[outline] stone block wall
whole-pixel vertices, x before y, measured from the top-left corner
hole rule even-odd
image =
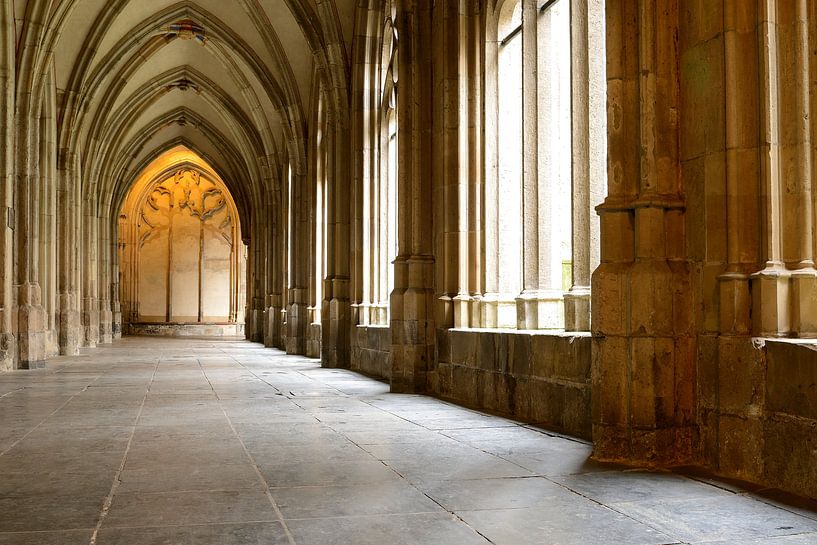
[[[703,463],[728,476],[741,478],[817,498],[817,346],[811,341],[757,339],[720,337],[717,343],[703,343],[700,362],[702,374],[699,379],[702,436],[701,443]]]
[[[583,333],[566,333],[451,329],[438,332],[438,364],[429,377],[429,386],[431,393],[467,406],[504,414],[585,439],[591,438],[591,336]]]
[[[386,326],[358,326],[351,329],[351,369],[384,380],[389,380],[391,376],[392,361],[391,348],[392,339],[390,327]]]

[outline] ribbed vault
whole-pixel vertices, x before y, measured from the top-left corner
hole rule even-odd
[[[154,164],[181,149],[196,156],[230,193],[241,228],[240,238],[249,248],[246,289],[248,335],[260,341],[272,283],[282,284],[280,256],[284,250],[290,194],[300,193],[308,172],[309,109],[316,88],[325,88],[335,120],[348,120],[348,57],[357,7],[354,1],[270,0],[159,0],[148,2],[126,0],[2,0],[3,71],[6,85],[3,114],[16,120],[3,126],[17,145],[2,161],[3,198],[16,215],[1,245],[14,248],[20,258],[3,273],[2,301],[20,301],[22,317],[16,320],[7,312],[0,327],[11,345],[4,366],[27,365],[58,352],[73,354],[79,346],[92,346],[120,335],[118,216],[133,185]],[[52,264],[39,239],[58,242]],[[54,210],[46,215],[41,202],[52,202]]]

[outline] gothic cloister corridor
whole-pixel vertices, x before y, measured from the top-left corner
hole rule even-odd
[[[388,393],[387,385],[350,371],[323,369],[314,361],[239,340],[184,340],[129,337],[104,348],[54,360],[49,369],[0,375],[0,544],[5,545],[339,545],[524,545],[657,545],[682,543],[732,545],[807,545],[817,541],[817,513],[749,493],[728,484],[660,472],[627,471],[587,460],[592,448],[586,443],[424,396]]]
[[[413,545],[646,544],[788,545],[817,542],[817,114],[817,0],[0,0],[0,545],[260,543]]]

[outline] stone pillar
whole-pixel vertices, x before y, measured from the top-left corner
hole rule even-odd
[[[761,91],[760,110],[763,114],[761,137],[761,177],[764,224],[762,232],[765,264],[764,269],[752,275],[752,313],[754,334],[762,336],[776,336],[787,335],[790,330],[789,303],[789,273],[782,261],[781,226],[782,213],[780,168],[781,154],[779,118],[779,88],[777,2],[773,0],[759,2],[759,27],[758,35],[761,42],[760,77]]]
[[[755,185],[746,182],[758,179],[758,120],[760,116],[756,114],[758,94],[749,90],[757,87],[757,20],[755,11],[743,9],[742,0],[725,0],[724,5],[724,30],[725,108],[727,259],[726,270],[718,277],[719,303],[719,332],[728,335],[749,335],[752,331],[749,274],[755,271],[759,257],[757,253],[759,225],[750,211],[757,208],[753,203],[760,199]]]
[[[538,44],[538,0],[522,0],[522,70],[523,120],[522,199],[523,233],[522,292],[517,299],[517,329],[539,329],[540,312],[544,315],[547,311],[543,304],[540,288],[540,254],[539,187],[538,102],[539,98],[537,54]]]
[[[305,354],[306,348],[306,331],[309,320],[309,312],[308,287],[310,237],[309,222],[309,208],[310,204],[305,186],[307,179],[299,165],[293,165],[292,194],[290,200],[290,205],[292,209],[293,232],[289,238],[295,250],[291,253],[293,261],[290,265],[292,277],[292,283],[289,288],[289,292],[287,312],[287,332],[286,351],[290,354]]]
[[[61,355],[78,355],[83,334],[80,315],[78,308],[77,272],[75,267],[74,258],[79,241],[78,228],[74,198],[76,178],[76,157],[68,150],[62,149],[59,154],[58,163],[59,177],[57,223],[58,251],[59,329],[59,349]]]
[[[791,275],[791,301],[792,305],[791,330],[800,337],[817,337],[817,271],[814,266],[814,196],[812,188],[812,147],[810,109],[810,61],[812,54],[809,42],[809,0],[796,0],[777,4],[780,53],[778,66],[787,85],[782,86],[780,97],[781,165],[787,189],[783,194],[783,209],[790,212],[782,215],[783,232],[787,235],[784,239],[784,259],[793,271]]]
[[[274,312],[273,305],[275,285],[275,276],[274,272],[276,268],[275,243],[275,225],[276,221],[273,200],[274,198],[272,190],[268,190],[266,194],[265,214],[266,222],[265,236],[266,246],[266,262],[265,291],[263,341],[265,347],[274,347]],[[272,185],[279,183],[273,179]]]
[[[593,209],[603,199],[606,186],[606,132],[605,97],[606,93],[604,57],[598,53],[605,50],[605,37],[603,31],[604,6],[602,0],[584,0],[571,3],[572,113],[572,287],[564,294],[565,314],[565,330],[570,331],[590,331],[590,287],[592,271],[599,265],[599,222]]]
[[[13,368],[17,351],[16,340],[12,330],[13,308],[13,286],[14,282],[13,271],[13,210],[14,151],[12,146],[6,145],[0,149],[0,371],[7,371]],[[12,2],[4,1],[0,3],[0,139],[7,144],[14,140],[14,101],[16,53],[15,33],[15,23]]]
[[[41,367],[45,365],[46,353],[45,314],[41,301],[41,290],[39,284],[39,219],[40,193],[36,189],[39,185],[39,120],[29,109],[33,99],[29,93],[22,97],[18,97],[18,110],[16,119],[18,130],[16,142],[17,160],[17,182],[15,194],[16,205],[14,209],[16,242],[13,253],[17,266],[17,328],[18,367],[26,369]]]
[[[593,276],[592,293],[593,315],[593,347],[592,380],[594,457],[601,459],[616,459],[667,464],[688,462],[692,458],[695,433],[694,383],[695,349],[689,267],[685,253],[685,222],[679,159],[679,83],[677,42],[679,10],[677,3],[631,2],[627,0],[607,0],[607,16],[609,156],[609,195],[601,207],[602,263]]]
[[[98,220],[100,233],[99,241],[100,251],[100,257],[99,264],[100,268],[99,307],[99,343],[110,344],[113,339],[113,316],[110,297],[111,285],[111,278],[110,271],[112,258],[111,231],[111,222],[116,220],[111,218],[108,207],[102,207],[103,210]]]
[[[87,347],[95,347],[99,341],[99,313],[98,290],[98,225],[95,200],[96,196],[96,184],[92,184],[85,194],[83,205],[83,214],[84,218],[83,233],[84,264],[83,277],[83,310],[82,319],[84,331],[83,345]]]
[[[351,320],[350,275],[351,271],[350,232],[351,197],[348,166],[349,144],[342,135],[348,130],[338,117],[339,113],[330,109],[328,115],[326,141],[327,202],[329,207],[327,221],[327,255],[328,275],[324,288],[325,297],[322,307],[322,334],[321,348],[323,365],[329,367],[350,368],[350,334]]]
[[[499,129],[498,116],[492,112],[500,112],[498,79],[499,67],[498,63],[499,51],[495,33],[492,38],[485,41],[484,72],[492,77],[485,79],[484,99],[483,103],[486,114],[484,118],[485,125],[482,133],[492,135],[484,141],[485,168],[484,175],[488,183],[484,183],[484,229],[483,244],[486,249],[499,249],[499,218],[498,195],[499,165],[498,136]],[[484,251],[483,275],[484,283],[479,308],[479,323],[481,327],[492,328],[498,326],[500,301],[499,270],[500,266],[499,251]],[[489,32],[495,32],[497,21],[491,20],[486,26]],[[494,16],[492,10],[487,10],[486,18]]]
[[[400,76],[398,82],[398,161],[400,165],[398,176],[398,255],[395,261],[395,287],[391,299],[392,368],[391,389],[395,392],[424,392],[427,388],[427,374],[435,365],[436,339],[434,279],[435,259],[433,253],[432,197],[433,193],[430,168],[435,156],[430,137],[432,129],[431,109],[426,106],[432,102],[431,21],[432,2],[428,0],[406,0],[398,5],[396,25],[400,39]]]

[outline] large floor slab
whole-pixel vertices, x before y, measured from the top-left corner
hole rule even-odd
[[[617,468],[591,461],[588,443],[422,396],[389,394],[385,384],[345,370],[320,369],[318,362],[235,340],[131,338],[77,356],[52,360],[47,369],[0,374],[0,545],[157,545],[338,545],[522,545],[817,544],[817,514],[807,507],[790,505],[771,490],[750,492],[706,478]]]

